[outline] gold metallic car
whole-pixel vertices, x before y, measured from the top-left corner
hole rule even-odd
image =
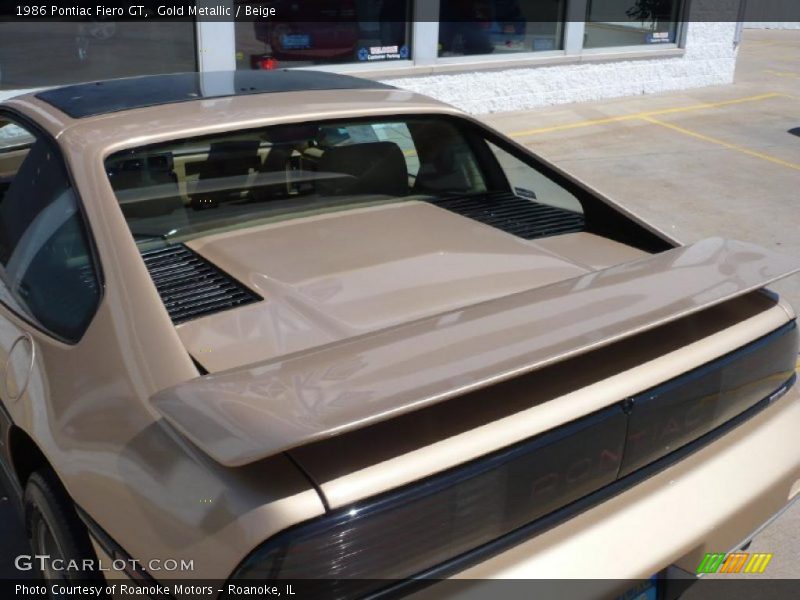
[[[227,582],[308,581],[307,594],[326,598],[409,592],[442,579],[609,578],[605,596],[672,566],[693,572],[705,553],[737,549],[800,493],[800,401],[794,384],[798,337],[793,309],[763,287],[798,271],[799,263],[750,244],[713,237],[686,247],[521,146],[452,107],[375,82],[307,71],[161,75],[77,85],[19,96],[0,105],[0,423],[2,464],[23,501],[32,550],[47,577],[69,581],[124,575],[141,582],[202,579]]]

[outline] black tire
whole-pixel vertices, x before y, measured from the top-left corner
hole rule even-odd
[[[98,568],[98,563],[86,527],[77,515],[74,505],[66,491],[52,470],[47,468],[35,472],[31,475],[25,488],[24,499],[25,524],[33,555],[49,555],[54,558],[62,558],[65,565],[70,561],[76,561],[76,565],[83,565],[85,560],[91,560],[95,570],[86,571],[71,569],[58,570],[46,569],[41,572],[41,578],[53,583],[80,583],[84,585],[105,585],[105,580]],[[41,564],[37,559],[36,564],[39,569]]]

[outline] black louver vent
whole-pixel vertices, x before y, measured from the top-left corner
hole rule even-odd
[[[167,248],[145,252],[142,256],[170,317],[176,324],[261,300],[259,296],[184,245],[175,245]]]
[[[568,233],[582,232],[585,228],[585,221],[582,214],[537,202],[508,193],[437,199],[432,204],[499,229],[511,234],[528,240]]]

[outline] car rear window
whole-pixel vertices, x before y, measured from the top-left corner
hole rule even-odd
[[[185,139],[124,150],[108,157],[105,165],[108,176],[134,237],[143,246],[185,240],[218,231],[383,203],[482,196],[494,192],[514,191],[494,150],[477,129],[450,118],[436,117],[399,118],[292,124]],[[577,200],[573,209],[581,211]]]

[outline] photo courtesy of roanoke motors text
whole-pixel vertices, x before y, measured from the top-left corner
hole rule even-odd
[[[34,599],[422,599],[686,600],[795,599],[800,577],[800,329],[800,216],[795,205],[800,174],[800,3],[783,0],[180,0],[170,3],[118,0],[39,4],[16,0],[0,7],[0,597]]]

